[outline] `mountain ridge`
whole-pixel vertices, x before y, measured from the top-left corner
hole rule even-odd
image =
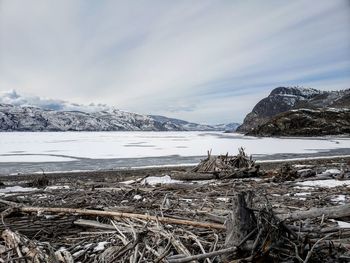
[[[92,103],[87,105],[72,103],[67,101],[54,99],[44,98],[37,96],[24,96],[18,93],[14,90],[0,94],[0,131],[20,130],[49,131],[55,130],[60,131],[72,130],[113,131],[125,130],[132,131],[144,130],[163,131],[233,131],[239,124],[235,123],[211,125],[200,124],[183,120],[157,115],[145,115],[117,109],[116,107],[103,104],[96,104]]]
[[[303,136],[301,135],[309,136],[326,135],[348,133],[349,122],[341,120],[344,118],[349,118],[350,98],[350,89],[335,91],[322,91],[310,88],[296,87],[279,87],[272,90],[270,94],[258,102],[250,113],[247,114],[242,125],[237,128],[237,131],[256,136],[287,136],[292,135]],[[322,131],[322,126],[327,128]]]
[[[66,111],[59,111],[30,106],[17,106],[9,104],[0,104],[0,131],[226,131],[225,126],[203,125],[189,122],[182,120],[160,116],[157,118],[151,115],[143,115],[119,110],[110,108],[102,111],[86,112],[76,110]],[[163,121],[158,120],[162,117]]]

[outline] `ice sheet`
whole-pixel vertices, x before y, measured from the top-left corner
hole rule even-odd
[[[57,156],[49,155],[4,155],[0,156],[0,162],[61,162],[66,161],[64,162],[70,161],[74,161],[77,159],[66,157]]]
[[[260,138],[245,136],[240,134],[232,133],[226,134],[218,132],[35,132],[10,132],[8,133],[0,133],[0,161],[4,162],[15,161],[21,162],[30,161],[40,162],[73,160],[77,158],[107,159],[114,158],[130,158],[153,157],[177,155],[182,156],[200,156],[205,155],[207,151],[211,149],[213,154],[236,154],[239,147],[244,147],[247,153],[266,155],[281,153],[288,153],[292,154],[303,153],[315,153],[335,149],[350,148],[350,138],[313,138],[309,139],[297,138]],[[61,155],[62,157],[54,156],[52,155]],[[29,156],[24,154],[34,154]],[[10,156],[7,154],[15,154]]]

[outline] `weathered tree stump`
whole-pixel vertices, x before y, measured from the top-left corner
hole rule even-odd
[[[253,211],[248,208],[252,206],[252,194],[250,191],[249,193],[241,192],[233,197],[233,201],[232,212],[229,213],[228,218],[226,222],[226,235],[225,246],[226,248],[239,246],[244,238],[256,228],[256,222],[255,217]],[[225,261],[230,260],[232,256],[226,256]],[[241,253],[239,252],[243,250],[238,249],[236,253]],[[244,246],[239,247],[244,250]]]

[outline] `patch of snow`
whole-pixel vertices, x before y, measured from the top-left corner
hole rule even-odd
[[[128,185],[132,184],[136,182],[135,180],[126,180],[128,181],[119,182],[126,185]]]
[[[44,190],[44,191],[55,190],[67,189],[71,188],[67,185],[63,185],[61,186],[58,185],[54,186],[47,186]]]
[[[84,248],[89,248],[94,244],[91,243],[89,243],[85,245],[84,244]]]
[[[336,169],[329,169],[324,172],[322,173],[325,174],[339,174],[342,172],[340,170]]]
[[[192,199],[191,199],[182,198],[178,200],[183,201],[185,201],[187,203],[192,203]]]
[[[306,165],[297,164],[293,165],[295,168],[304,169],[311,168],[315,166],[313,165]]]
[[[229,202],[230,200],[230,198],[221,197],[217,197],[219,198],[216,198],[216,200],[225,202]]]
[[[142,196],[140,195],[136,195],[132,198],[135,200],[141,200],[142,198]]]
[[[295,193],[294,196],[304,196],[311,195],[311,193],[309,192],[301,192],[299,193]]]
[[[95,252],[99,251],[103,251],[104,250],[106,245],[110,243],[111,242],[102,241],[104,242],[99,242],[97,246],[95,247],[93,251]]]
[[[330,200],[333,202],[340,203],[345,203],[346,199],[346,196],[344,195],[338,195],[334,197]]]
[[[338,224],[339,228],[346,229],[350,228],[350,223],[348,222],[340,221],[332,219],[330,219],[330,221],[335,222]]]
[[[182,181],[178,180],[174,180],[168,175],[164,175],[166,176],[158,177],[152,176],[148,177],[141,181],[141,184],[144,185],[151,185],[151,186],[159,184],[167,184],[178,183],[182,183]]]
[[[331,179],[327,180],[314,180],[299,182],[295,184],[298,186],[303,186],[318,187],[331,188],[341,186],[350,186],[350,180],[342,180]]]
[[[279,194],[272,194],[272,196],[278,197],[282,195]]]
[[[342,228],[346,228],[346,229],[350,228],[350,223],[342,221],[337,221],[339,227]]]
[[[296,186],[293,188],[303,190],[308,190],[313,189],[313,187],[307,186]]]
[[[38,190],[38,188],[28,187],[14,186],[12,186],[10,187],[1,188],[0,190],[0,193],[4,193],[21,192],[29,192]]]

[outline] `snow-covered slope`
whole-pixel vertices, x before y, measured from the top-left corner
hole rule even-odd
[[[219,131],[234,130],[232,124],[227,125],[204,125],[167,117],[154,115],[144,115],[123,111],[107,105],[101,104],[95,104],[83,105],[60,100],[42,98],[37,96],[23,96],[14,91],[0,94],[0,131]]]
[[[43,109],[29,106],[16,106],[8,104],[0,104],[0,131],[214,131],[227,130],[226,125],[215,126],[203,125],[160,116],[148,116],[112,109],[94,112],[68,111],[59,111]]]
[[[221,124],[209,125],[200,124],[189,122],[183,120],[156,115],[151,115],[148,117],[150,117],[157,121],[161,123],[172,123],[179,126],[188,131],[235,131],[236,129],[240,124],[236,123]]]
[[[8,104],[0,104],[0,130],[3,131],[129,131],[133,130],[138,131],[142,130],[149,131],[183,130],[181,127],[174,125],[164,125],[147,116],[115,110],[101,111],[91,113],[76,111],[58,111],[41,109],[36,107],[15,106]]]

